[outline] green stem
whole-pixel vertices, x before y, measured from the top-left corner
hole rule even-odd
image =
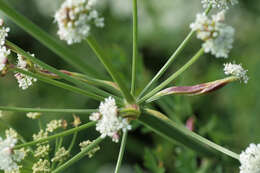
[[[70,153],[75,143],[77,138],[78,132],[75,132],[73,135],[73,136],[72,140],[68,149],[69,154]]]
[[[91,122],[87,123],[81,126],[71,129],[65,131],[48,137],[47,138],[43,138],[35,141],[33,141],[26,143],[15,146],[14,149],[17,149],[30,146],[35,145],[38,143],[43,143],[41,142],[49,141],[55,139],[59,137],[62,137],[70,135],[76,132],[78,132],[86,129],[90,127],[95,126],[96,122]]]
[[[178,56],[184,49],[190,41],[195,33],[194,29],[193,31],[192,29],[190,32],[183,41],[172,55],[168,60],[165,65],[161,68],[153,78],[141,92],[139,96],[138,97],[139,100],[153,84],[162,76],[169,67],[175,60]],[[210,6],[205,10],[205,14],[208,14],[210,11],[212,7]]]
[[[202,47],[189,61],[176,72],[173,74],[166,80],[150,92],[142,98],[136,102],[139,104],[145,101],[150,98],[155,94],[166,86],[181,74],[186,70],[201,57],[204,53],[204,49]]]
[[[17,12],[3,1],[4,0],[0,0],[0,10],[4,12],[10,19],[40,42],[51,50],[59,56],[64,60],[73,66],[77,69],[85,73],[89,74],[93,74],[96,76],[98,76],[96,69],[94,69],[92,65],[90,65],[86,64],[84,60],[80,57],[76,54],[78,53],[71,51],[73,50],[67,47],[62,44],[61,44],[52,36],[33,23],[22,15]]]
[[[120,150],[117,162],[116,168],[114,173],[119,173],[119,170],[121,166],[124,153],[126,144],[127,137],[127,133],[129,132],[126,131],[122,133],[124,134],[123,135],[121,143]]]
[[[137,0],[132,0],[133,8],[133,49],[132,66],[132,75],[131,90],[131,94],[133,95],[135,94],[135,90],[136,74],[136,64],[138,53],[138,13]]]
[[[57,173],[62,172],[73,164],[75,163],[84,157],[86,154],[87,153],[90,151],[96,146],[103,140],[105,139],[100,137],[98,138],[89,145],[76,155],[72,158],[59,167],[53,171],[51,172],[53,173]]]
[[[10,48],[16,53],[20,54],[28,59],[34,63],[39,65],[43,68],[51,72],[56,74],[62,78],[70,82],[71,82],[80,87],[84,87],[85,89],[97,94],[98,94],[104,97],[103,98],[111,96],[111,94],[104,91],[95,87],[89,85],[70,76],[62,72],[47,64],[43,62],[35,57],[31,56],[30,54],[26,52],[22,49],[11,42],[6,40],[6,45]],[[121,98],[115,97],[116,100],[120,102],[122,102]]]
[[[102,101],[104,98],[102,97],[87,91],[81,89],[64,83],[44,77],[38,74],[35,74],[31,72],[16,68],[11,70],[30,76],[38,79],[46,83],[62,88],[79,94],[87,96],[93,99],[98,101]]]
[[[109,73],[113,79],[117,84],[126,100],[130,103],[134,103],[135,102],[135,98],[131,95],[126,86],[124,82],[119,75],[119,74],[113,67],[110,60],[106,57],[103,51],[99,46],[97,42],[93,37],[89,36],[86,40],[89,45],[95,53],[96,55],[105,67],[106,69]]]
[[[54,109],[38,108],[28,108],[16,107],[0,106],[0,110],[7,111],[25,112],[34,112],[51,113],[68,113],[72,114],[70,113],[83,114],[90,114],[94,112],[96,112],[99,110],[95,109]]]

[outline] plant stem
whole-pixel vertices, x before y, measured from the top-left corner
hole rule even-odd
[[[133,49],[132,66],[132,75],[131,90],[131,94],[134,95],[135,95],[135,91],[136,75],[136,64],[138,53],[138,13],[137,0],[132,0],[133,8]]]
[[[25,112],[34,112],[51,113],[69,113],[84,114],[88,114],[99,111],[96,109],[54,109],[38,108],[28,108],[16,107],[0,106],[0,110],[7,111]]]
[[[130,103],[134,103],[135,101],[135,99],[128,90],[124,82],[119,75],[119,74],[113,67],[111,63],[107,57],[105,55],[103,51],[96,41],[93,37],[89,36],[86,40],[89,45],[95,53],[96,55],[105,67],[106,69],[109,73],[113,79],[117,84],[126,100]]]
[[[11,42],[6,40],[6,44],[10,49],[16,53],[20,54],[28,59],[34,63],[41,66],[43,68],[50,71],[51,72],[56,74],[62,78],[68,81],[73,83],[79,87],[83,87],[88,90],[92,92],[100,95],[104,97],[103,98],[111,96],[111,94],[104,91],[95,87],[89,85],[66,74],[45,63],[34,57],[17,46]],[[122,102],[122,100],[120,98],[116,97],[114,98],[118,100],[116,101]]]
[[[77,69],[87,74],[92,74],[96,76],[99,76],[98,72],[94,69],[92,65],[89,65],[84,62],[82,58],[77,55],[77,53],[72,51],[73,50],[67,47],[62,44],[61,44],[52,36],[33,23],[22,15],[17,12],[3,1],[4,0],[0,0],[0,10],[2,11],[15,23],[40,42],[59,56],[64,60],[73,66]]]
[[[73,135],[73,137],[71,141],[70,145],[68,149],[69,154],[70,153],[75,143],[77,138],[78,132],[75,132]]]
[[[59,167],[53,171],[51,172],[54,173],[58,173],[63,171],[76,162],[83,158],[86,154],[88,152],[94,148],[96,146],[103,140],[105,139],[100,137],[99,137],[88,146],[85,148],[80,152],[72,158]]]
[[[136,102],[139,104],[145,101],[150,98],[155,94],[166,86],[171,82],[177,77],[181,74],[186,70],[201,57],[204,53],[204,49],[202,47],[189,61],[176,72],[173,74],[166,80],[150,92],[142,98]]]
[[[121,143],[120,150],[117,162],[116,168],[114,173],[119,173],[119,170],[121,166],[124,153],[126,144],[127,137],[127,133],[129,132],[126,131],[122,133],[124,134],[123,135]]]
[[[172,55],[165,64],[157,73],[153,78],[146,86],[141,92],[139,96],[138,97],[139,100],[153,84],[162,76],[169,67],[175,60],[178,56],[184,49],[190,41],[195,33],[194,29],[193,31],[192,29],[190,32],[183,41]],[[207,15],[210,11],[212,7],[211,4],[205,11],[204,13]]]
[[[78,132],[86,129],[90,127],[95,126],[96,122],[91,122],[87,123],[81,126],[71,129],[65,131],[48,137],[46,138],[41,139],[18,145],[15,146],[14,149],[17,149],[30,146],[34,145],[38,143],[43,143],[41,142],[49,141],[55,139],[59,137],[62,137],[70,135],[76,132]]]
[[[71,91],[79,94],[87,96],[93,99],[98,101],[102,101],[104,98],[102,97],[87,91],[81,89],[64,83],[44,77],[38,74],[34,74],[34,73],[17,68],[11,70],[16,71],[23,74],[36,78],[42,81],[55,86]]]

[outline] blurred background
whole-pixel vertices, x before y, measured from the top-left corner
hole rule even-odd
[[[229,59],[217,59],[210,55],[205,55],[180,77],[171,84],[174,85],[191,85],[211,81],[224,77],[223,68],[223,63],[228,62],[242,63],[244,68],[248,69],[249,83],[247,84],[237,82],[230,84],[222,89],[207,95],[191,97],[180,96],[166,97],[153,105],[175,120],[180,120],[184,125],[189,118],[194,119],[195,131],[205,137],[238,153],[250,143],[260,143],[260,137],[259,115],[260,109],[260,55],[259,51],[260,45],[260,0],[240,0],[239,4],[228,10],[226,22],[236,29],[235,41]],[[139,50],[140,54],[138,62],[138,93],[152,77],[162,66],[189,32],[189,24],[194,21],[196,13],[202,12],[200,0],[143,0],[139,2]],[[141,173],[174,172],[179,173],[196,172],[200,173],[207,172],[238,172],[238,165],[224,164],[219,160],[211,160],[201,157],[191,150],[179,145],[170,143],[149,131],[148,129],[135,125],[136,130],[130,133],[125,157],[123,163],[122,173],[134,172]],[[105,28],[101,29],[93,28],[92,32],[102,45],[121,75],[130,86],[130,68],[132,48],[132,9],[131,0],[99,0],[98,11],[105,17]],[[96,108],[99,103],[89,100],[82,96],[39,82],[35,83],[32,87],[24,91],[19,88],[12,73],[0,78],[0,106],[8,106],[54,108]],[[57,26],[54,22],[54,14],[62,2],[61,0],[7,0],[10,5],[56,38]],[[34,53],[36,57],[57,68],[78,71],[70,66],[41,44],[10,21],[4,15],[0,15],[11,29],[8,39],[19,45],[27,51]],[[119,149],[119,145],[107,140],[102,145],[100,151],[91,159],[83,159],[65,172],[69,173],[74,172],[108,173],[113,172]],[[7,123],[12,126],[28,140],[32,140],[31,136],[38,131],[38,123],[25,117],[25,113],[4,112],[4,116],[0,125],[0,132],[2,136]],[[105,80],[110,78],[88,46],[83,43],[71,46],[71,50],[76,52],[81,56],[85,63],[92,64],[102,75]],[[192,41],[169,69],[161,80],[165,79],[191,58],[201,46],[201,42],[194,37]],[[46,123],[52,119],[62,118],[72,122],[74,118],[69,114],[44,114],[41,120]],[[94,139],[98,134],[92,129],[80,133],[77,143],[88,139]],[[82,122],[88,122],[88,116],[80,116]],[[73,153],[79,152],[79,147],[75,147]],[[168,106],[162,106],[163,101]],[[70,137],[65,138],[69,141]]]

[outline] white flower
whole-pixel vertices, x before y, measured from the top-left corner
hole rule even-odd
[[[46,132],[52,132],[61,127],[62,127],[62,120],[54,120],[50,121],[47,125]]]
[[[5,40],[8,35],[8,32],[10,32],[10,28],[2,26],[4,25],[3,19],[0,19],[0,46],[3,46],[5,44]]]
[[[192,30],[197,32],[197,38],[203,40],[204,42],[202,46],[203,47],[205,52],[207,53],[211,52],[211,54],[216,56],[218,58],[220,57],[227,58],[230,51],[232,47],[234,32],[235,32],[233,28],[223,23],[225,17],[224,12],[225,11],[222,11],[217,14],[212,16],[212,19],[208,18],[205,14],[197,14],[196,21],[189,26]]]
[[[8,128],[10,129],[5,130],[5,134],[7,138],[9,137],[14,139],[18,138],[18,133],[12,128]]]
[[[21,87],[24,91],[26,89],[34,83],[32,82],[36,82],[37,80],[37,79],[23,74],[21,73],[17,73],[14,75],[18,82],[20,89]],[[18,54],[17,57],[18,61],[17,62],[17,68],[27,71],[28,71],[27,66],[27,61],[21,56],[23,55]],[[34,56],[34,54],[30,54],[33,56]]]
[[[31,119],[38,119],[42,114],[38,112],[30,112],[26,114],[27,117]]]
[[[243,150],[241,154],[240,155],[240,159],[239,159],[241,164],[240,169],[240,173],[259,173],[260,171],[260,144],[250,144],[249,147],[248,146],[244,152]]]
[[[119,140],[119,131],[121,130],[125,131],[126,130],[131,130],[131,125],[129,125],[128,120],[118,116],[118,109],[116,105],[115,99],[111,97],[108,98],[107,97],[103,103],[102,101],[99,107],[99,112],[97,113],[93,113],[90,118],[92,120],[97,121],[96,128],[96,130],[100,132],[101,133],[101,137],[105,138],[107,136],[111,137],[114,142],[118,142]]]
[[[58,24],[58,34],[61,40],[66,40],[68,44],[79,43],[89,35],[91,29],[91,25],[93,24],[97,27],[103,27],[104,25],[104,20],[101,16],[100,18],[97,11],[93,9],[93,5],[95,4],[96,0],[66,0],[62,5],[60,9],[56,12],[55,16],[55,20]]]
[[[55,154],[55,156],[50,160],[53,162],[63,162],[67,159],[69,155],[69,151],[68,151],[63,147],[61,147]]]
[[[4,46],[6,37],[8,36],[8,32],[10,31],[10,28],[3,27],[4,23],[2,19],[0,19],[0,71],[2,71],[6,65],[7,61],[7,56],[10,55],[11,51]]]
[[[94,112],[96,113],[92,113],[89,117],[90,120],[92,121],[96,121],[100,119],[101,118],[101,114],[98,112]]]
[[[231,5],[234,5],[238,3],[238,0],[201,0],[201,2],[203,6],[203,8],[208,8],[211,4],[212,8],[225,9],[229,9],[230,4]]]
[[[100,150],[100,146],[96,146],[96,147],[90,150],[87,154],[89,158],[92,158],[97,151]],[[81,151],[85,149],[87,147],[93,142],[89,140],[86,141],[84,141],[79,144],[79,145],[81,149]]]
[[[22,161],[24,159],[25,155],[25,153],[20,150],[16,150],[14,151],[13,149],[17,142],[17,139],[9,137],[7,137],[4,141],[1,137],[0,140],[0,170],[9,171],[18,170],[19,168],[19,167],[17,163]]]
[[[8,54],[9,56],[11,52],[11,51],[4,46],[0,46],[0,71],[2,71],[6,65],[7,61]]]
[[[39,134],[33,134],[33,140],[36,140],[34,141],[39,140],[49,137],[48,136],[48,132],[42,130],[42,129],[37,133]]]
[[[225,64],[224,65],[224,73],[227,75],[232,75],[237,77],[244,81],[244,83],[247,83],[249,79],[246,73],[247,73],[248,70],[243,69],[243,68],[241,64],[237,64],[227,63]]]
[[[33,173],[47,173],[51,171],[50,162],[47,160],[40,159],[37,163],[33,164],[32,171],[33,169]]]
[[[34,157],[39,157],[43,158],[49,155],[50,147],[50,145],[48,144],[46,145],[39,145],[35,151],[34,152]]]

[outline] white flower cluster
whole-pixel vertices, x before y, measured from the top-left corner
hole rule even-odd
[[[2,71],[6,65],[7,61],[7,57],[11,52],[10,50],[6,48],[7,47],[3,44],[5,44],[5,40],[8,35],[8,33],[10,30],[11,29],[7,27],[7,28],[3,26],[4,24],[3,20],[1,18],[0,20],[0,71]]]
[[[36,119],[40,118],[42,114],[38,112],[29,112],[25,115],[29,118],[32,119]]]
[[[54,120],[50,121],[47,125],[46,130],[46,132],[53,132],[57,129],[62,127],[62,120]]]
[[[33,169],[33,173],[46,173],[51,172],[50,162],[48,160],[40,159],[39,161],[34,164],[33,163],[32,171]]]
[[[66,0],[62,5],[60,9],[56,12],[55,16],[55,20],[58,24],[58,34],[61,40],[66,40],[68,44],[78,43],[80,42],[88,36],[90,32],[91,26],[93,24],[97,27],[104,27],[104,18],[100,17],[97,11],[93,9],[93,5],[94,5],[96,0]]]
[[[197,14],[196,21],[190,25],[191,29],[197,32],[197,38],[203,40],[204,42],[202,46],[204,49],[206,53],[212,52],[210,53],[218,58],[220,57],[227,58],[230,51],[232,47],[233,40],[235,30],[231,27],[223,23],[225,16],[224,11],[222,11],[217,14],[212,16],[212,19],[208,18],[205,14]]]
[[[26,89],[34,83],[32,82],[36,82],[37,80],[37,79],[23,74],[21,73],[17,73],[14,75],[17,80],[19,84],[19,87],[23,89],[24,90]],[[21,56],[23,55],[18,54],[17,57],[18,55],[17,60],[18,58],[17,64],[17,68],[27,71],[28,71],[27,67],[27,63],[25,59]],[[30,54],[33,56],[34,56],[34,54]]]
[[[241,164],[240,169],[240,173],[259,173],[260,171],[260,144],[250,144],[249,147],[247,147],[245,151],[243,151],[240,155],[240,159],[239,159]]]
[[[12,172],[10,171],[17,171],[19,170],[19,166],[17,163],[22,161],[24,158],[26,154],[23,150],[13,150],[13,149],[17,142],[17,139],[9,137],[7,137],[4,141],[1,137],[0,140],[0,170]]]
[[[115,99],[111,97],[107,97],[103,103],[102,101],[99,107],[99,111],[98,113],[94,113],[90,116],[90,120],[95,121],[97,121],[96,128],[96,130],[100,132],[101,133],[101,137],[105,138],[107,136],[111,137],[114,142],[118,142],[119,140],[119,131],[121,130],[125,131],[127,130],[131,130],[131,126],[128,122],[128,120],[118,116],[118,109],[116,105]]]
[[[249,79],[246,73],[247,73],[248,70],[243,69],[243,68],[241,64],[237,64],[227,63],[225,64],[224,65],[224,73],[227,75],[232,75],[237,77],[244,81],[244,83],[247,83]]]
[[[202,0],[201,2],[203,6],[203,8],[209,8],[207,7],[212,6],[212,8],[225,9],[229,9],[230,4],[231,5],[234,5],[238,3],[238,0]]]
[[[96,146],[96,147],[90,150],[87,154],[89,158],[92,158],[97,151],[100,150],[100,146]],[[79,145],[81,149],[81,151],[85,149],[87,147],[93,142],[89,140],[86,141],[84,141],[79,144]]]

